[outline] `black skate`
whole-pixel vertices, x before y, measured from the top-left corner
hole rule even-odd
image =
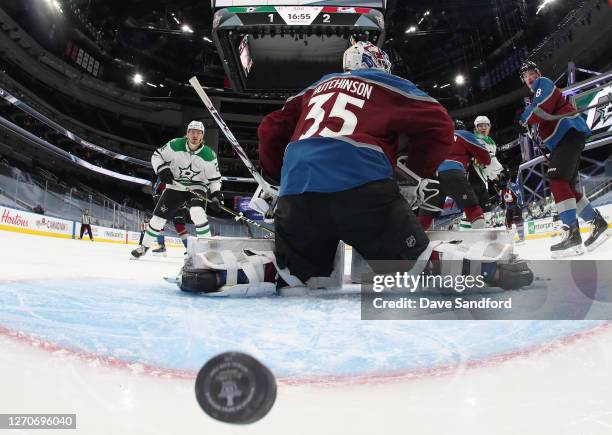
[[[142,256],[150,249],[141,245],[140,246],[131,252],[132,258],[133,259],[138,259]]]
[[[590,222],[591,228],[590,235],[588,239],[584,242],[586,249],[590,252],[594,250],[612,236],[612,232],[608,228],[608,224],[600,213],[597,209],[595,212],[596,214],[595,218]]]
[[[167,256],[166,246],[161,246],[156,249],[152,250],[152,253],[156,255],[160,255]]]
[[[581,255],[584,253],[578,222],[577,220],[570,226],[564,224],[561,229],[561,234],[562,238],[560,242],[554,245],[552,245],[550,249],[552,258],[557,258]]]

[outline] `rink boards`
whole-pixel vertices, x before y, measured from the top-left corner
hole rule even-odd
[[[47,216],[19,210],[0,205],[0,230],[44,236],[75,239],[79,236],[80,228],[80,222]],[[116,229],[100,226],[92,225],[94,241],[99,242],[126,244],[138,244],[140,236],[139,232]],[[538,239],[552,237],[558,233],[552,218],[547,218],[524,221],[525,239]],[[602,214],[608,223],[612,223],[612,203],[597,208]],[[166,245],[172,247],[183,247],[180,238],[171,237],[166,237]],[[581,232],[585,233],[589,231],[588,224],[581,221]]]
[[[3,206],[0,206],[0,230],[29,234],[52,237],[74,239],[78,238],[80,231],[80,222],[53,217],[24,211]],[[95,225],[91,225],[94,239],[97,242],[124,244],[138,244],[140,237],[140,232],[122,230]],[[166,246],[183,246],[180,238],[170,237],[166,237]],[[83,237],[88,239],[88,235]]]

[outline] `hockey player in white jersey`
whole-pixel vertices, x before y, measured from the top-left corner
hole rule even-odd
[[[484,165],[476,161],[469,167],[468,174],[468,178],[479,200],[480,205],[485,213],[485,216],[489,216],[492,206],[492,202],[497,202],[490,197],[489,188],[492,187],[495,189],[495,181],[499,180],[499,176],[504,169],[496,157],[497,149],[496,142],[490,137],[491,127],[491,121],[487,116],[479,115],[474,119],[474,135],[484,143],[491,157],[491,161],[488,165]]]
[[[174,217],[178,208],[186,203],[198,237],[211,236],[206,210],[206,203],[205,196],[209,195],[211,208],[219,209],[223,202],[223,196],[221,190],[221,175],[219,171],[217,157],[213,150],[204,144],[204,127],[201,121],[193,121],[188,125],[186,136],[171,140],[154,152],[151,161],[154,170],[166,187],[157,203],[152,217],[145,231],[145,235],[141,246],[132,251],[133,258],[138,258],[145,254],[164,227],[167,220]]]

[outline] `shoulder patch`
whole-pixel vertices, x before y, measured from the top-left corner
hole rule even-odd
[[[216,155],[212,149],[213,148],[207,147],[209,146],[204,145],[200,151],[196,154],[205,161],[212,161],[216,159]]]
[[[182,138],[176,138],[171,140],[166,144],[170,146],[173,151],[185,151],[186,141],[188,140],[184,137],[180,137]]]

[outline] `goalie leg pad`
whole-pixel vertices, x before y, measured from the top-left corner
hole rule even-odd
[[[533,272],[529,268],[526,262],[518,261],[520,262],[506,263],[498,263],[500,264],[491,263],[490,266],[496,268],[496,272],[490,271],[487,275],[492,276],[487,282],[492,286],[500,287],[505,290],[512,290],[527,286],[533,282],[534,278]]]
[[[219,272],[220,271],[207,269],[191,269],[183,268],[181,275],[180,287],[182,291],[192,293],[212,293],[218,291],[222,284]]]
[[[440,275],[482,275],[489,286],[500,287],[505,290],[511,290],[530,285],[534,278],[533,273],[524,261],[513,261],[512,244],[480,241],[468,246],[461,244],[443,243],[435,249],[443,263],[440,268]]]

